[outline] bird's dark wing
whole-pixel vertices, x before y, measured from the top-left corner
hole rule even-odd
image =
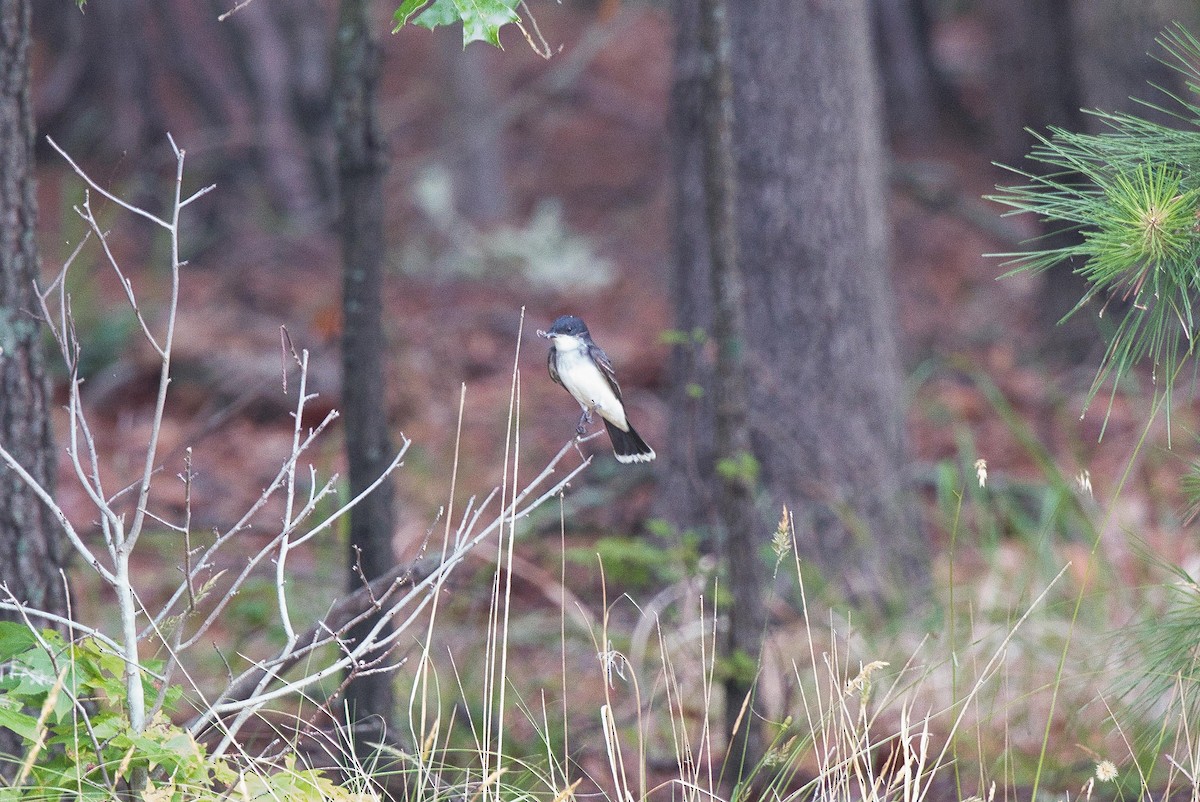
[[[602,348],[593,343],[588,346],[588,355],[601,369],[602,373],[619,401],[621,399],[621,391],[615,376],[615,370],[609,358]]]
[[[556,348],[552,345],[549,350],[547,360],[547,365],[549,376],[554,382],[564,386],[556,367]]]

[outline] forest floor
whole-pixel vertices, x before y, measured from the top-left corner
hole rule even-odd
[[[466,385],[456,484],[459,503],[502,482],[513,365],[520,367],[520,474],[530,476],[572,436],[578,408],[545,374],[545,344],[532,334],[562,312],[580,314],[614,360],[638,428],[663,453],[667,428],[665,331],[670,328],[671,186],[666,135],[670,31],[662,13],[643,9],[611,19],[591,59],[569,61],[583,38],[599,36],[578,11],[551,11],[542,21],[544,34],[564,51],[544,62],[516,40],[490,56],[499,99],[511,112],[496,180],[505,182],[516,228],[524,228],[547,199],[561,204],[561,219],[530,249],[547,251],[551,269],[537,271],[497,260],[474,273],[472,253],[414,201],[414,188],[447,153],[446,116],[428,33],[411,30],[385,41],[384,128],[392,133],[393,161],[388,181],[390,269],[385,301],[389,350],[387,398],[393,429],[413,442],[396,480],[400,507],[396,551],[407,559],[422,550],[448,496],[455,459],[460,389]],[[1034,231],[981,198],[1008,179],[968,137],[939,133],[920,143],[897,143],[890,205],[896,309],[906,376],[914,472],[923,486],[929,537],[941,574],[948,570],[952,536],[979,538],[959,553],[958,577],[984,596],[1034,557],[1082,577],[1094,548],[1077,516],[1088,516],[1099,532],[1106,575],[1132,589],[1158,576],[1142,554],[1194,569],[1198,551],[1183,527],[1179,477],[1187,468],[1199,409],[1188,399],[1172,411],[1173,452],[1163,420],[1146,427],[1150,382],[1123,387],[1107,416],[1104,394],[1081,419],[1099,353],[1077,362],[1055,358],[1037,314],[1038,278],[999,278],[1004,260],[982,254],[1011,251]],[[227,526],[253,502],[291,448],[290,396],[283,395],[281,325],[294,345],[311,351],[312,421],[338,405],[339,251],[329,225],[294,227],[264,211],[264,198],[224,197],[220,186],[211,197],[231,226],[189,259],[183,275],[174,381],[161,447],[165,466],[154,497],[160,515],[182,513],[183,485],[175,480],[185,448],[193,448],[192,526],[197,531]],[[116,481],[136,466],[149,418],[156,364],[129,326],[120,285],[99,261],[73,294],[84,346],[97,343],[97,367],[85,390],[98,441]],[[599,536],[639,534],[656,511],[653,468],[617,472],[601,439],[584,446],[598,461],[568,492],[567,543],[574,558]],[[576,599],[594,623],[621,591],[652,593],[654,580],[615,571],[605,597],[593,561],[572,562],[562,585],[557,514],[521,535],[517,594],[530,609],[560,614],[556,600]],[[61,264],[64,233],[78,230],[65,211],[79,184],[50,160],[41,177],[42,243],[47,272]],[[159,244],[134,225],[119,254],[139,291],[161,310],[168,279]],[[514,645],[526,670],[556,687],[560,653],[527,631]],[[1065,767],[1112,746],[1111,733],[1057,731],[1054,750]],[[300,556],[297,566],[314,587],[338,583],[339,544],[331,543]],[[570,246],[591,249],[587,289],[572,292],[553,267]],[[986,458],[991,508],[968,508],[956,529],[954,488],[971,498],[975,459]],[[145,576],[169,586],[177,542],[166,534],[152,539]],[[59,495],[74,521],[95,518],[63,459]],[[1036,754],[1041,724],[1032,719],[1005,731],[1000,743],[1016,752]],[[447,641],[467,641],[482,615],[477,601],[446,622]],[[317,469],[325,476],[342,469],[340,433],[335,429],[316,453]],[[797,612],[785,606],[774,611],[782,645],[801,628]],[[590,722],[603,694],[603,681],[578,691]],[[601,747],[578,758],[596,776],[607,776]],[[1080,774],[1066,771],[1056,792],[1078,788]],[[1085,470],[1093,495],[1072,490]],[[478,566],[485,575],[494,554],[483,554]],[[114,230],[131,223],[112,213]],[[1095,698],[1091,681],[1078,698]],[[257,611],[239,613],[253,627]],[[894,645],[916,644],[892,633]]]

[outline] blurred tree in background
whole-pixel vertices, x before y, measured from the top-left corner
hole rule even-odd
[[[217,19],[231,6],[219,0],[128,0],[88,3],[83,14],[73,2],[39,3],[34,18],[34,32],[44,53],[36,109],[39,130],[83,158],[99,157],[122,167],[147,187],[155,162],[135,155],[161,153],[163,163],[170,161],[161,132],[187,130],[193,167],[226,192],[235,191],[264,199],[266,206],[294,224],[307,225],[329,217],[333,185],[330,90],[333,7],[322,0],[285,0],[249,3],[219,23]],[[214,217],[207,220],[215,237],[234,223]],[[220,207],[212,206],[209,215],[221,215]]]

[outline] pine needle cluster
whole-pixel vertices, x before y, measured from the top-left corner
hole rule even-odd
[[[1157,40],[1164,51],[1163,62],[1184,75],[1189,95],[1184,97],[1160,90],[1169,102],[1147,106],[1169,115],[1170,125],[1127,113],[1089,112],[1104,125],[1099,133],[1081,133],[1053,127],[1045,135],[1032,132],[1038,141],[1027,157],[1041,168],[1027,171],[1007,167],[1024,179],[1024,184],[1002,187],[990,199],[1010,207],[1010,214],[1033,213],[1049,225],[1056,235],[1036,242],[1043,246],[1007,255],[1010,274],[1068,268],[1086,279],[1089,288],[1067,317],[1096,300],[1101,317],[1110,309],[1121,310],[1088,398],[1089,402],[1109,378],[1114,391],[1123,376],[1147,358],[1152,363],[1155,385],[1169,398],[1181,368],[1194,351],[1196,335],[1196,306],[1200,291],[1200,41],[1177,25]]]

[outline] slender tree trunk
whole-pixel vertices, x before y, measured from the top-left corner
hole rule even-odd
[[[767,576],[760,551],[766,532],[754,505],[757,477],[749,433],[749,402],[745,363],[745,327],[735,202],[737,185],[733,143],[733,89],[729,58],[728,7],[723,0],[700,1],[700,48],[709,67],[703,98],[704,179],[705,215],[709,235],[710,283],[714,306],[712,334],[716,348],[714,371],[714,458],[724,467],[716,473],[715,503],[731,598],[723,653],[726,726],[731,735],[727,759],[729,776],[735,784],[748,776],[761,759],[761,710],[753,695],[765,623],[762,595]]]
[[[34,130],[30,88],[30,0],[3,0],[0,4],[0,442],[42,486],[52,491],[55,483],[54,445],[47,408],[48,392],[34,283],[38,277],[38,254],[35,237],[37,213],[33,173]],[[67,602],[60,571],[65,565],[68,551],[56,521],[23,481],[8,469],[0,465],[0,584],[19,600],[44,611],[66,614]],[[0,730],[0,754],[17,753],[21,741],[6,730]],[[0,775],[13,766],[0,761]],[[0,612],[0,618],[11,619],[12,615]]]
[[[889,127],[893,133],[905,136],[922,136],[937,124],[937,117],[940,88],[930,51],[928,39],[922,27],[924,20],[922,0],[871,0],[872,17]]]
[[[381,298],[384,255],[382,182],[386,168],[384,149],[377,126],[375,94],[379,56],[368,15],[368,0],[342,0],[336,36],[334,98],[344,278],[343,291],[343,405],[351,496],[357,495],[384,471],[394,456],[385,409],[384,337],[381,314]],[[360,587],[363,574],[368,580],[381,575],[395,564],[392,542],[394,527],[393,486],[387,481],[350,512],[350,589]],[[352,678],[345,692],[352,720],[361,725],[376,722],[390,727],[395,722],[395,704],[391,673],[376,673]],[[350,632],[358,640],[375,623],[369,620]]]
[[[670,280],[678,339],[670,354],[670,409],[667,441],[661,474],[663,514],[683,529],[715,529],[713,410],[713,366],[704,347],[713,325],[713,303],[711,287],[711,254],[705,204],[704,163],[705,158],[704,121],[707,66],[700,43],[700,16],[698,4],[689,0],[673,0],[671,7],[674,32],[674,73],[671,93],[669,125],[674,186],[673,259]]]

